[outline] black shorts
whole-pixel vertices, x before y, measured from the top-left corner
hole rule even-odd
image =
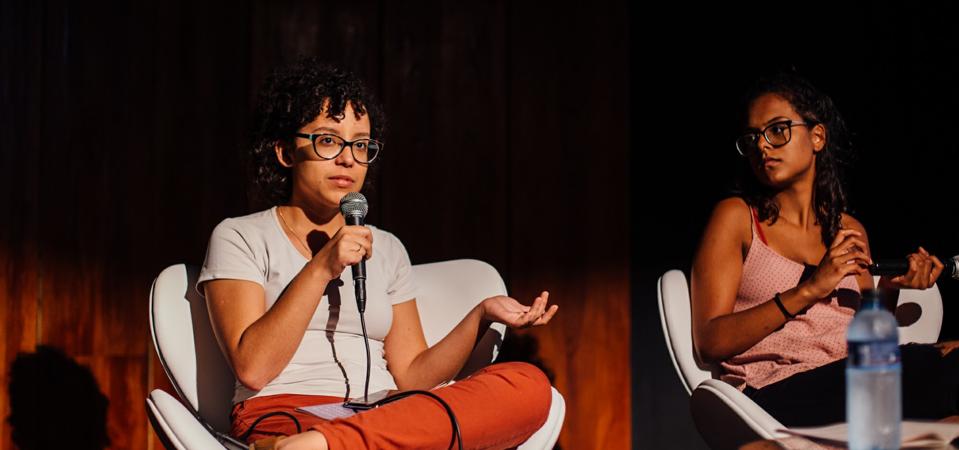
[[[743,392],[784,425],[788,427],[816,426],[845,421],[845,380],[846,358],[790,377],[760,389],[746,388]],[[951,352],[945,357],[941,356],[939,349],[930,344],[909,344],[901,346],[903,419],[938,419],[959,413],[956,406],[959,399],[959,350]]]

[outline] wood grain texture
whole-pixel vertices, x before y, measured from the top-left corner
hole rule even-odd
[[[390,116],[390,142],[376,193],[382,209],[381,222],[403,239],[415,262],[471,257],[487,261],[507,274],[508,254],[508,144],[506,132],[505,12],[501,2],[467,4],[451,2],[427,2],[410,5],[388,2],[385,9],[382,74],[382,95]]]
[[[0,70],[0,124],[0,167],[6,172],[0,179],[0,283],[0,387],[0,449],[12,448],[11,428],[6,419],[10,415],[8,390],[10,362],[22,351],[32,350],[37,343],[38,301],[41,293],[40,280],[42,276],[39,260],[37,228],[38,218],[37,186],[40,181],[38,153],[26,150],[36,148],[41,138],[38,128],[30,125],[42,118],[42,107],[38,102],[30,101],[41,96],[42,89],[37,79],[43,71],[41,61],[28,57],[41,39],[42,29],[17,26],[20,19],[38,24],[42,19],[42,8],[34,2],[26,1],[0,2],[0,54],[0,67],[12,68],[16,70]]]
[[[148,433],[152,432],[142,421],[146,419],[144,407],[147,377],[145,359],[139,356],[129,357],[104,356],[76,357],[77,363],[89,367],[98,382],[100,390],[109,400],[107,419],[107,429],[110,440],[110,448],[135,449],[145,448],[150,437]]]
[[[543,360],[556,371],[556,386],[568,399],[567,421],[559,443],[565,448],[629,448],[630,442],[629,289],[628,157],[627,103],[628,93],[625,8],[580,5],[551,14],[550,20],[538,20],[542,11],[532,5],[514,4],[510,16],[511,55],[510,120],[512,208],[511,277],[514,293],[526,299],[547,288],[552,292],[551,299],[561,306],[554,325],[536,331]]]

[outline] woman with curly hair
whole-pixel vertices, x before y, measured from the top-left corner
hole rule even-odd
[[[213,231],[197,287],[205,295],[215,335],[237,379],[232,417],[233,434],[261,447],[326,449],[381,448],[447,448],[454,431],[446,411],[435,399],[416,395],[347,418],[328,421],[297,411],[298,407],[321,404],[341,404],[347,399],[382,390],[429,390],[459,373],[476,342],[493,320],[516,328],[547,324],[558,308],[548,307],[545,291],[528,307],[504,295],[483,300],[438,344],[427,347],[419,319],[409,258],[402,243],[392,234],[373,226],[348,226],[338,207],[344,195],[362,190],[369,172],[383,152],[384,114],[361,83],[350,74],[306,58],[273,73],[261,93],[257,112],[253,156],[257,183],[273,207],[250,215],[223,220]],[[465,448],[504,448],[519,445],[544,423],[550,406],[550,384],[543,373],[527,363],[494,364],[453,385],[431,391],[454,411]],[[365,259],[368,273],[365,321],[362,325],[351,284],[351,276],[343,270]],[[366,344],[372,349],[372,363],[367,376]],[[305,431],[296,435],[297,422]]]
[[[745,131],[735,143],[746,165],[739,195],[719,202],[712,213],[693,263],[691,285],[693,338],[701,360],[722,365],[722,379],[738,388],[787,426],[817,425],[845,420],[844,374],[847,350],[845,334],[863,290],[874,289],[872,277],[865,267],[872,262],[867,234],[862,224],[846,212],[847,205],[841,178],[841,166],[852,150],[844,121],[830,98],[792,72],[761,79],[745,96]],[[955,414],[959,376],[957,353],[950,353],[951,345],[902,345],[904,418],[939,418]],[[908,274],[881,278],[878,287],[894,305],[900,288],[923,289],[932,286],[944,267],[940,261],[921,247],[909,257]]]

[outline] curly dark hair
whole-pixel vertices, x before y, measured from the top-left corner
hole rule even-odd
[[[252,166],[255,183],[263,200],[271,204],[287,202],[292,194],[292,179],[290,169],[278,164],[274,148],[277,144],[293,141],[293,133],[314,120],[322,113],[331,118],[341,117],[348,103],[352,105],[356,118],[366,115],[370,117],[372,138],[383,141],[386,130],[385,117],[381,107],[360,80],[350,72],[325,64],[313,57],[299,58],[291,64],[277,68],[266,80],[259,94],[255,112],[252,142]],[[375,164],[371,164],[367,180],[372,178]]]
[[[809,81],[792,71],[783,71],[759,79],[747,92],[743,99],[743,110],[747,116],[752,103],[762,95],[773,94],[780,96],[789,102],[798,114],[807,122],[821,124],[826,128],[826,145],[816,156],[813,202],[817,223],[821,225],[822,240],[828,246],[841,228],[842,213],[847,209],[847,198],[842,181],[843,168],[850,162],[852,155],[852,143],[844,120],[831,98],[812,85]],[[779,216],[779,206],[774,199],[775,191],[758,180],[748,167],[742,167],[737,185],[739,193],[748,204],[756,208],[760,220],[775,223]]]

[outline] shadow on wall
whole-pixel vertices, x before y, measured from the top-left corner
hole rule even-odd
[[[538,341],[532,334],[519,334],[507,331],[501,348],[496,358],[495,363],[509,362],[525,362],[533,365],[540,369],[547,377],[552,385],[555,377],[554,373],[542,360],[539,355],[539,346]]]
[[[555,376],[554,371],[550,369],[540,357],[538,340],[532,334],[518,334],[508,330],[504,339],[501,349],[496,358],[495,363],[510,362],[525,362],[533,365],[540,369],[547,377],[551,384],[555,384],[554,380]],[[552,450],[562,450],[558,440]]]
[[[58,349],[50,346],[37,346],[35,353],[19,353],[12,365],[10,375],[9,394],[11,415],[6,419],[12,428],[12,439],[17,448],[23,450],[46,449],[103,449],[110,444],[106,423],[108,399],[101,391],[90,369],[77,363]]]

